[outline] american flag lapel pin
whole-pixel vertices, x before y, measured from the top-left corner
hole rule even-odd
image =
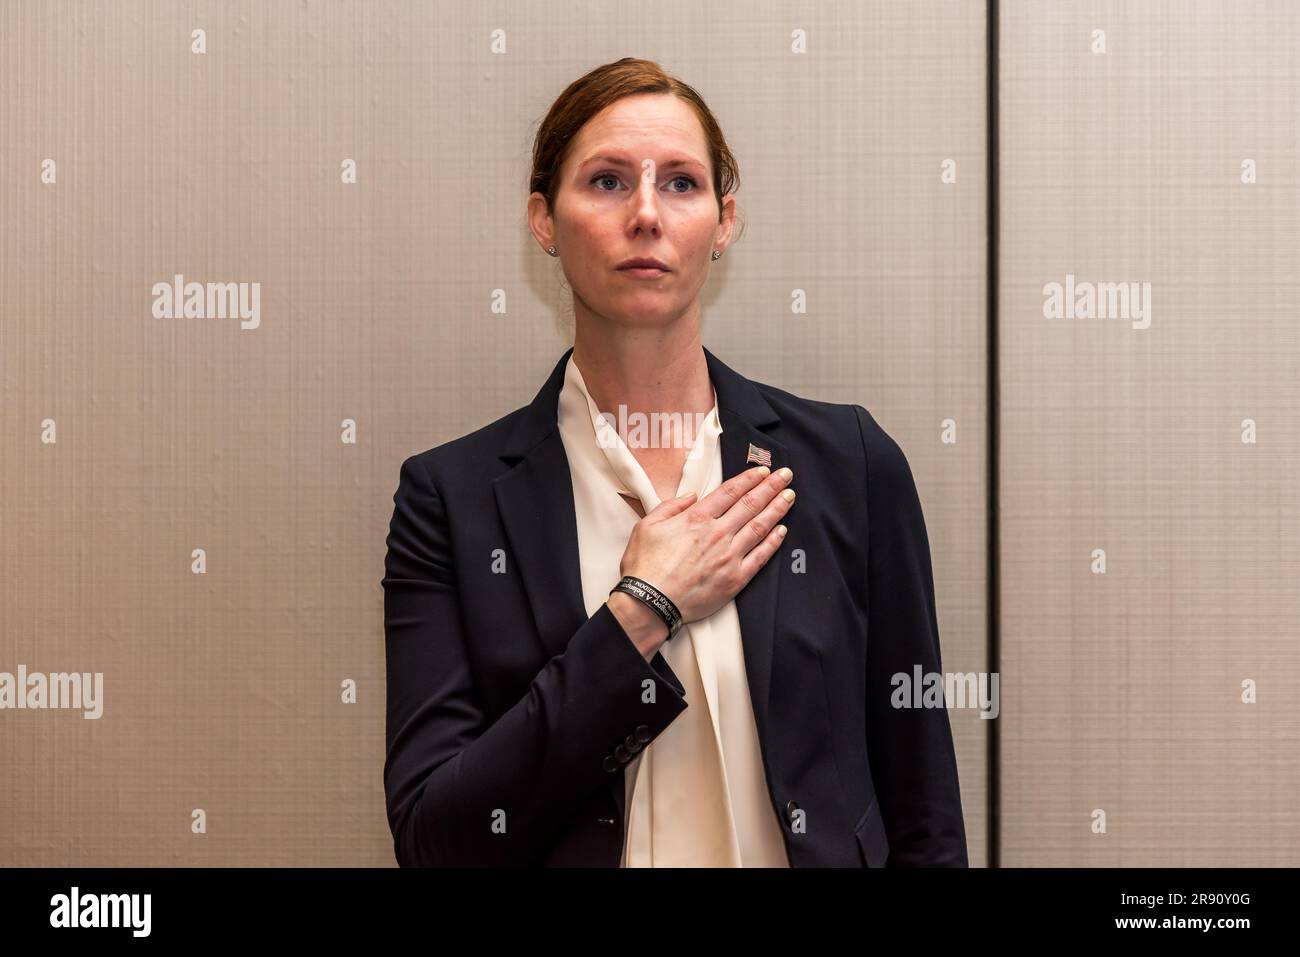
[[[772,463],[771,454],[769,450],[757,447],[751,443],[749,443],[746,464],[753,463],[763,466],[771,467]]]

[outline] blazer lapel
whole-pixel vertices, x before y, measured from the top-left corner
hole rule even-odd
[[[746,458],[751,444],[771,453],[773,471],[786,466],[798,473],[788,449],[771,434],[779,422],[779,417],[751,381],[732,370],[705,348],[710,377],[717,393],[719,416],[723,431],[720,438],[723,482],[754,466]],[[735,601],[740,622],[747,678],[760,742],[766,742],[775,629],[780,578],[779,563],[783,560],[784,544],[737,595]]]
[[[587,617],[582,593],[575,506],[569,465],[558,426],[558,401],[571,348],[564,353],[544,385],[522,415],[499,458],[515,466],[494,481],[494,491],[502,521],[547,659],[559,654]]]
[[[572,635],[587,619],[581,586],[575,506],[569,464],[558,428],[558,401],[571,348],[565,352],[532,402],[524,409],[499,458],[514,467],[494,480],[494,492],[502,521],[547,659],[562,653]],[[779,423],[779,417],[750,380],[738,374],[704,348],[709,374],[716,393],[722,433],[720,439],[723,482],[753,466],[746,459],[751,444],[771,453],[773,471],[785,465],[798,472],[787,448],[769,432]],[[760,741],[766,742],[774,639],[782,555],[780,549],[756,574],[735,598],[741,629],[747,677]],[[621,814],[624,810],[624,793],[620,774],[615,796]]]

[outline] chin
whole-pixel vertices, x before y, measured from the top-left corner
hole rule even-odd
[[[639,327],[666,325],[676,316],[680,315],[682,309],[675,303],[668,303],[663,296],[642,295],[623,297],[613,304],[609,315],[624,317],[623,322]]]

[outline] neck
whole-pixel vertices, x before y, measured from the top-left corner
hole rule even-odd
[[[617,415],[620,404],[630,413],[708,413],[714,406],[713,390],[699,334],[698,311],[667,326],[637,329],[605,321],[577,321],[576,326],[573,359],[598,410]]]

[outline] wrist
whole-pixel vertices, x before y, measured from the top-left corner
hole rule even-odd
[[[660,591],[652,583],[633,575],[624,575],[611,591],[611,595],[615,591],[626,593],[648,608],[664,622],[668,628],[667,640],[671,640],[684,625],[684,621],[678,608],[669,596]]]
[[[637,649],[647,661],[653,658],[659,647],[668,637],[668,627],[661,617],[639,600],[623,592],[615,591],[607,599],[606,603],[615,617]]]

